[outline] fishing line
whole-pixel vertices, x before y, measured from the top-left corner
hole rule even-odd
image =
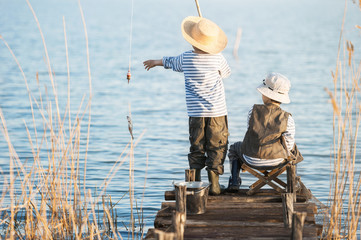
[[[131,6],[131,13],[130,28],[129,45],[129,64],[127,76],[128,83],[128,85],[131,78],[131,62],[132,46],[132,40],[133,24],[134,7],[134,0],[132,0],[131,3],[132,3]]]

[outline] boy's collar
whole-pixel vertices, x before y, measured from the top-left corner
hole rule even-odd
[[[280,107],[281,104],[280,104],[273,102],[269,102],[264,104],[267,106],[271,106]]]
[[[210,54],[208,53],[203,51],[193,46],[193,52],[192,50],[193,53],[202,54]]]

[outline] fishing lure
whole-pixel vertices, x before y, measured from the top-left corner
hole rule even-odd
[[[131,77],[131,73],[129,69],[127,75],[128,84],[129,84]]]
[[[131,71],[130,73],[131,66],[132,50],[132,39],[133,23],[134,7],[134,1],[132,0],[131,14],[130,25],[129,42],[129,66],[127,76],[128,84],[129,84],[131,77]]]

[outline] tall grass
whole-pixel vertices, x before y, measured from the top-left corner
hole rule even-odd
[[[361,239],[360,226],[361,205],[360,201],[361,195],[360,189],[361,185],[360,158],[360,143],[358,137],[358,133],[361,120],[361,91],[360,87],[361,81],[361,61],[360,46],[354,46],[351,41],[345,39],[343,30],[344,28],[347,5],[347,1],[345,1],[345,12],[340,36],[336,68],[332,74],[333,80],[333,89],[326,89],[330,97],[333,109],[333,128],[334,132],[332,161],[333,171],[331,184],[330,201],[330,221],[326,227],[324,239]],[[359,31],[357,25],[354,31]],[[359,4],[361,11],[361,2]]]
[[[131,210],[130,225],[128,238],[140,237],[136,234],[135,220],[139,221],[138,226],[142,227],[142,203],[139,207],[134,196],[134,150],[144,133],[140,135],[136,141],[130,140],[112,167],[105,179],[96,192],[92,192],[86,183],[86,171],[90,134],[92,89],[87,31],[83,12],[79,1],[79,7],[83,23],[86,43],[89,85],[89,93],[85,94],[75,114],[71,112],[70,93],[70,80],[69,61],[65,19],[63,18],[67,70],[68,90],[67,102],[64,112],[58,104],[63,100],[58,97],[53,69],[51,67],[50,60],[45,40],[38,20],[30,2],[26,0],[37,24],[44,47],[45,57],[52,93],[43,96],[37,75],[38,93],[31,92],[27,78],[16,56],[6,40],[0,35],[1,42],[7,49],[22,74],[28,93],[32,117],[32,128],[24,121],[32,153],[32,157],[26,161],[20,159],[13,146],[4,116],[0,108],[1,131],[9,148],[9,174],[1,174],[3,185],[0,200],[0,238],[13,239],[123,239],[118,230],[116,206],[121,199],[114,203],[110,195],[106,195],[107,186],[125,161],[129,160],[129,190]],[[134,217],[133,208],[137,210],[138,218]],[[86,131],[81,130],[86,125]],[[36,116],[40,116],[39,120]]]

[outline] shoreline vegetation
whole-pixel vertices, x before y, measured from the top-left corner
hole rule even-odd
[[[345,37],[344,30],[344,26],[347,13],[347,7],[348,1],[346,0],[345,7],[340,36],[336,65],[335,69],[332,73],[333,85],[333,89],[325,89],[329,95],[333,109],[333,147],[331,157],[331,181],[329,201],[329,222],[325,222],[323,239],[357,239],[361,238],[360,225],[361,205],[360,201],[361,195],[361,172],[358,170],[361,164],[355,160],[360,160],[358,147],[359,145],[358,133],[361,120],[361,91],[360,87],[361,81],[361,61],[360,47],[354,46],[352,42]],[[361,1],[357,2],[353,1],[354,5],[352,7],[358,6],[361,13]],[[355,25],[355,31],[361,31],[360,25]]]
[[[40,86],[38,73],[36,79],[38,86],[38,92],[34,93],[30,89],[27,78],[17,58],[6,40],[0,34],[0,39],[10,53],[21,73],[27,89],[32,117],[32,128],[24,121],[33,157],[23,162],[18,156],[11,142],[3,113],[0,108],[1,130],[9,149],[9,162],[10,168],[8,176],[2,173],[3,186],[0,201],[0,238],[12,239],[123,239],[124,234],[130,239],[143,238],[144,218],[142,209],[143,198],[140,205],[134,195],[134,150],[141,139],[145,131],[135,140],[131,138],[112,167],[102,184],[92,192],[93,186],[87,186],[86,181],[87,158],[90,135],[92,88],[87,29],[81,4],[78,1],[84,29],[89,85],[89,93],[84,95],[75,115],[71,114],[70,97],[70,78],[69,61],[65,18],[63,17],[65,53],[66,57],[68,86],[67,93],[67,102],[64,112],[60,109],[55,77],[50,61],[45,40],[39,22],[30,2],[26,0],[38,27],[44,47],[47,68],[52,91],[48,93],[45,86],[45,97]],[[129,188],[121,198],[116,200],[106,193],[107,186],[125,161],[129,161]],[[118,217],[116,207],[127,194],[130,202],[130,218],[129,223],[122,222],[123,228],[118,222]],[[129,105],[129,116],[131,114]]]
[[[78,0],[81,17],[83,22],[88,65],[89,93],[84,95],[76,114],[71,114],[70,91],[70,72],[65,19],[63,19],[68,85],[67,103],[64,112],[60,108],[55,79],[45,41],[38,20],[30,2],[26,0],[37,24],[43,43],[52,93],[43,95],[37,74],[38,93],[31,92],[24,72],[11,47],[0,34],[0,40],[7,49],[21,72],[28,92],[32,118],[31,128],[24,122],[33,157],[24,162],[18,156],[11,142],[3,113],[0,108],[1,131],[8,145],[10,170],[8,175],[1,173],[3,184],[0,200],[0,237],[8,239],[122,239],[126,234],[129,240],[143,238],[144,230],[144,218],[142,210],[146,179],[145,177],[143,194],[140,204],[134,195],[134,150],[144,134],[144,130],[136,140],[130,139],[99,188],[92,192],[86,181],[86,167],[90,133],[92,88],[87,29],[80,1]],[[359,224],[361,211],[360,199],[361,173],[356,169],[361,165],[356,161],[358,154],[358,132],[361,120],[360,88],[361,78],[361,70],[360,53],[350,40],[344,39],[343,26],[340,35],[336,67],[332,75],[334,85],[332,89],[326,89],[333,107],[333,127],[334,131],[333,152],[331,156],[331,179],[328,221],[324,222],[324,234],[321,239],[356,239],[361,237]],[[106,190],[113,177],[126,161],[129,161],[129,187],[123,197],[117,200],[106,194]],[[120,230],[116,208],[125,195],[129,195],[130,205],[130,220],[128,224],[123,223],[125,230]],[[346,19],[347,0],[345,0],[345,12],[342,27]],[[361,0],[352,4],[361,8]],[[361,31],[361,27],[357,24],[356,31]],[[78,166],[84,165],[83,172]]]

